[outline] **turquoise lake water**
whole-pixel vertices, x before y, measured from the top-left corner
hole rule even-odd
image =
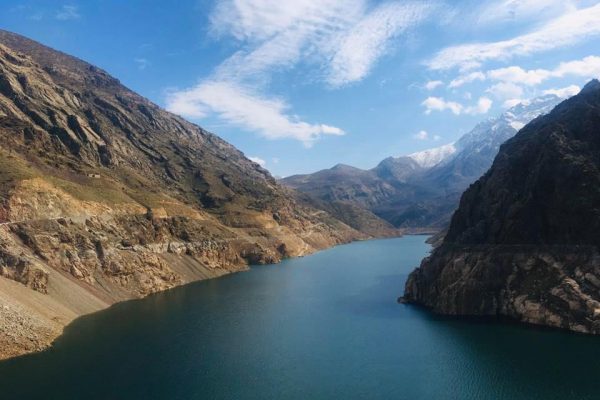
[[[424,310],[396,303],[407,275],[429,251],[425,236],[408,236],[403,238],[353,243],[275,265],[253,267],[251,271],[191,284],[141,300],[123,303],[75,321],[49,351],[0,363],[0,399],[11,399],[405,399],[410,400],[429,399],[600,399],[600,338],[513,324],[453,320],[432,315]]]

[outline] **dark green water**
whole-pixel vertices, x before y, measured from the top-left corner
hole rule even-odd
[[[457,321],[436,317],[416,308],[395,303],[407,275],[428,251],[424,235],[404,238],[356,243],[331,249],[305,258],[289,260],[279,265],[257,267],[249,272],[189,285],[139,301],[128,302],[76,321],[50,351],[0,363],[0,399],[11,399],[315,399],[600,399],[600,338],[506,324]]]

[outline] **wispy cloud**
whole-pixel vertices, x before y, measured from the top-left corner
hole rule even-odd
[[[550,89],[543,91],[543,94],[547,95],[548,94],[552,94],[557,96],[561,98],[568,98],[573,96],[579,93],[581,89],[579,86],[575,85],[571,85],[569,86],[561,88],[551,89]]]
[[[323,78],[328,84],[336,87],[364,79],[378,59],[389,51],[390,41],[407,29],[420,23],[433,7],[424,3],[409,3],[387,2],[370,8],[367,0],[350,1],[336,0],[297,0],[292,3],[275,0],[251,0],[245,1],[225,0],[220,2],[211,17],[212,32],[218,36],[232,36],[246,46],[226,61],[219,69],[220,73],[237,72],[247,77],[259,74],[271,74],[274,68],[291,68],[300,62],[311,63],[319,70],[324,71]]]
[[[443,81],[439,80],[433,80],[426,82],[424,88],[430,91],[435,89],[438,87],[443,85]]]
[[[139,70],[145,70],[150,64],[149,60],[148,60],[145,58],[135,58],[134,61],[137,65]]]
[[[464,109],[464,113],[467,114],[472,115],[485,114],[491,109],[493,102],[489,98],[485,97],[480,97],[476,105],[467,107]]]
[[[81,16],[78,10],[78,7],[73,5],[63,5],[59,11],[55,14],[55,18],[59,20],[70,20],[79,19]]]
[[[409,3],[387,2],[374,6],[367,0],[346,1],[342,0],[298,0],[290,3],[278,0],[221,0],[210,17],[212,36],[218,39],[233,38],[241,48],[220,64],[209,77],[205,78],[195,87],[171,94],[167,100],[168,109],[181,115],[198,118],[213,114],[244,129],[258,132],[268,138],[295,138],[306,144],[313,143],[319,136],[344,134],[342,129],[328,125],[308,123],[291,114],[288,103],[265,92],[273,75],[300,65],[307,66],[312,79],[318,79],[331,88],[338,88],[365,79],[379,59],[390,51],[392,39],[419,23],[432,7],[424,3]],[[216,88],[221,92],[234,90],[243,95],[232,103],[218,101],[202,94]],[[256,108],[261,109],[260,118],[240,115],[245,111],[235,104],[243,100],[247,109],[254,108],[251,102],[256,101]]]
[[[486,92],[490,93],[496,98],[501,100],[519,98],[522,96],[524,91],[522,87],[511,82],[499,82],[486,90]]]
[[[491,79],[499,81],[517,83],[524,85],[533,86],[537,85],[550,78],[562,78],[568,76],[572,76],[586,78],[600,77],[600,57],[596,56],[589,56],[582,59],[569,61],[560,63],[556,68],[550,70],[546,69],[542,69],[526,70],[518,66],[513,66],[492,70],[486,74]]]
[[[424,141],[429,139],[429,134],[427,131],[423,130],[422,130],[413,135],[413,137],[414,139]]]
[[[469,106],[464,106],[464,105],[454,101],[448,101],[441,97],[429,97],[421,103],[425,108],[425,114],[430,114],[434,111],[450,111],[456,115],[467,114],[471,115],[484,114],[489,111],[493,103],[488,97],[481,97],[475,105]]]
[[[518,66],[512,66],[508,67],[491,70],[487,73],[487,77],[493,80],[498,81],[514,83],[531,86],[539,84],[550,76],[549,71],[543,69],[529,70],[525,70]]]
[[[366,15],[354,26],[347,32],[343,33],[333,57],[329,66],[329,72],[326,79],[329,84],[335,87],[364,79],[368,74],[378,59],[388,51],[390,40],[409,28],[419,23],[429,13],[429,8],[421,4],[384,3]]]
[[[527,20],[527,21],[557,16],[575,10],[575,1],[568,0],[494,0],[496,1],[486,2],[477,10],[477,23],[480,25],[495,24],[519,21]]]
[[[485,62],[493,60],[506,60],[516,56],[529,55],[553,49],[560,48],[580,42],[600,34],[600,3],[590,7],[574,10],[551,20],[531,32],[506,40],[494,42],[465,44],[446,48],[439,52],[427,63],[430,68],[436,70],[456,68],[467,69],[479,66]]]
[[[204,117],[209,113],[214,114],[229,124],[253,131],[268,139],[278,139],[291,138],[303,142],[305,146],[309,147],[320,137],[324,135],[340,136],[346,133],[339,128],[323,124],[310,124],[302,121],[296,116],[288,112],[290,107],[285,101],[275,98],[268,98],[261,94],[252,92],[249,88],[240,86],[233,83],[214,81],[207,81],[191,89],[172,93],[171,92],[167,101],[171,109],[181,110],[183,114],[189,115],[199,118]]]
[[[447,101],[443,98],[439,97],[435,97],[431,96],[433,97],[429,97],[422,102],[422,104],[426,109],[425,113],[430,115],[432,111],[442,111],[449,110],[456,115],[458,115],[462,112],[463,106],[457,102]]]
[[[465,75],[460,76],[454,79],[449,83],[448,88],[457,88],[465,84],[470,83],[476,81],[480,81],[485,80],[486,76],[480,71],[475,71],[477,72],[472,72]]]
[[[430,141],[430,140],[434,141],[438,141],[442,139],[441,136],[437,135],[432,135],[428,132],[424,130],[422,130],[413,135],[413,138],[420,141]]]

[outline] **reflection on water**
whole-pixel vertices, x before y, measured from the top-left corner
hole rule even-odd
[[[432,315],[421,309],[396,303],[407,275],[429,250],[423,235],[403,238],[355,243],[277,265],[256,267],[252,271],[189,285],[142,300],[119,304],[108,310],[76,320],[50,351],[0,363],[0,383],[2,398],[79,399],[457,399],[596,399],[600,390],[600,338],[510,324],[458,321]]]

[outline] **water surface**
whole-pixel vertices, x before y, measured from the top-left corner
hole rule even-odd
[[[310,399],[512,399],[600,399],[600,338],[508,324],[457,321],[433,316],[421,309],[395,303],[408,274],[430,250],[423,235],[403,238],[354,243],[276,265],[255,267],[249,272],[192,284],[138,301],[127,302],[75,321],[49,351],[0,363],[0,398],[5,399]]]

